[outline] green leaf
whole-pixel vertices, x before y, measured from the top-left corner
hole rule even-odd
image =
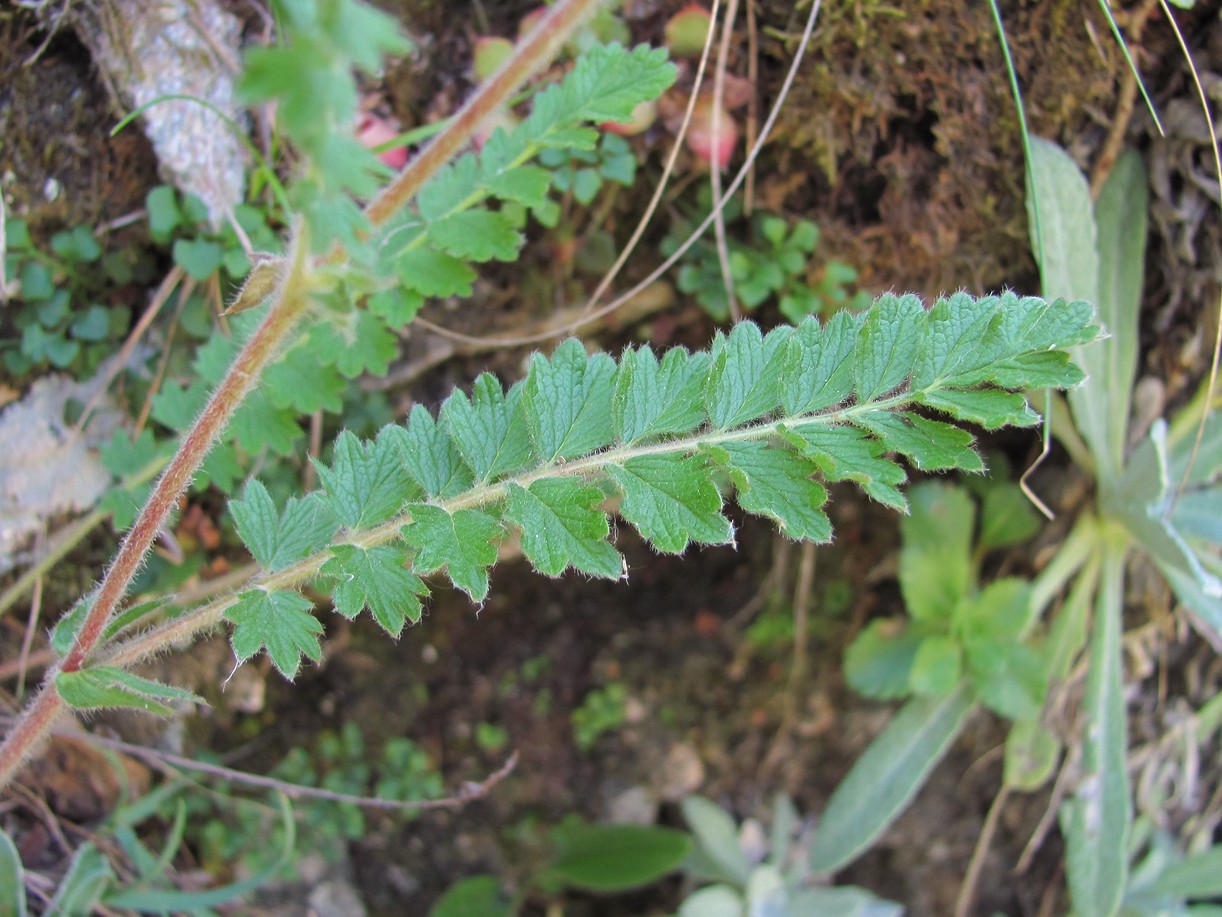
[[[309,342],[300,346],[292,347],[275,363],[265,370],[261,388],[275,409],[290,409],[295,413],[304,415],[322,411],[339,414],[343,407],[343,397],[347,388],[346,382],[323,355],[324,348],[312,346],[315,335],[311,335]]]
[[[392,636],[398,638],[407,620],[414,624],[420,620],[422,612],[420,597],[428,594],[427,588],[420,578],[405,568],[406,552],[396,547],[382,546],[363,548],[349,543],[332,546],[333,557],[322,567],[321,573],[337,578],[332,597],[335,610],[351,620],[367,607],[379,625]]]
[[[480,875],[462,879],[449,887],[429,912],[429,917],[514,917],[509,901],[501,890],[500,883],[496,876]]]
[[[470,296],[476,274],[467,264],[451,255],[429,248],[419,248],[402,252],[396,259],[395,270],[404,286],[426,297]]]
[[[504,214],[483,209],[474,209],[469,211],[452,213],[430,224],[428,231],[430,242],[443,252],[458,258],[482,262],[490,260],[516,261],[523,238]]]
[[[334,444],[332,465],[328,467],[315,460],[315,465],[328,496],[328,501],[341,525],[349,529],[372,526],[387,521],[398,513],[405,504],[415,496],[416,492],[406,470],[401,463],[397,435],[384,430],[374,442],[363,442],[348,431],[341,433]]]
[[[946,299],[939,299],[931,309],[923,326],[915,362],[913,366],[911,386],[913,390],[923,390],[939,384],[942,380],[979,367],[984,360],[986,334],[993,324],[1001,303],[998,297],[973,298],[965,293],[958,293]]]
[[[610,579],[619,579],[623,571],[620,555],[606,540],[610,533],[607,515],[598,508],[604,499],[603,491],[568,478],[538,479],[527,489],[511,483],[508,487],[506,517],[521,529],[523,551],[536,569],[548,576],[557,576],[570,566],[589,574]]]
[[[919,696],[934,697],[944,696],[952,692],[960,680],[962,668],[962,655],[957,641],[946,635],[929,635],[920,640],[913,658],[909,681],[912,691]]]
[[[867,402],[893,391],[906,380],[914,364],[927,316],[919,298],[909,293],[903,296],[885,295],[879,298],[868,312],[860,330],[852,358],[854,381],[858,402]]]
[[[539,166],[523,165],[500,173],[490,177],[486,183],[490,193],[503,199],[513,201],[532,208],[540,206],[544,201],[551,183],[551,173]]]
[[[975,514],[974,503],[965,491],[947,484],[927,482],[913,488],[909,495],[911,514],[901,521],[902,548],[899,563],[899,578],[905,604],[910,615],[916,620],[948,621],[959,602],[971,593],[974,583],[971,543]]]
[[[437,506],[418,504],[407,507],[413,522],[401,530],[404,540],[417,550],[412,567],[425,575],[444,567],[455,586],[465,591],[474,602],[483,602],[488,592],[488,569],[497,559],[496,540],[502,532],[496,520],[475,510],[458,510],[452,513]]]
[[[1209,848],[1187,856],[1183,860],[1167,864],[1149,888],[1152,892],[1192,899],[1203,898],[1215,898],[1222,895],[1222,846],[1215,844]]]
[[[235,625],[231,641],[238,663],[244,662],[265,648],[274,666],[290,681],[296,676],[303,655],[314,661],[320,660],[322,652],[319,636],[323,631],[322,625],[311,613],[312,603],[295,592],[279,590],[270,592],[257,588],[241,593],[234,604],[225,613],[225,618]]]
[[[788,414],[809,413],[839,404],[847,398],[853,387],[853,357],[862,319],[847,312],[839,312],[823,327],[815,317],[806,318],[795,330],[787,346],[785,375],[787,383],[781,386],[782,405]]]
[[[231,501],[229,505],[240,537],[260,566],[269,571],[281,570],[325,546],[330,540],[338,525],[334,515],[318,493],[310,494],[303,498],[290,498],[282,513],[277,513],[273,501],[262,483],[254,479],[246,485],[242,499]]]
[[[1091,661],[1083,706],[1086,721],[1082,742],[1081,776],[1075,796],[1062,804],[1059,815],[1066,842],[1067,874],[1074,911],[1084,917],[1101,917],[1114,914],[1119,906],[1128,877],[1128,841],[1132,817],[1130,789],[1126,762],[1127,744],[1123,670],[1122,619],[1124,600],[1124,560],[1126,546],[1122,543],[1108,543],[1104,546],[1102,574],[1095,608],[1090,650]]]
[[[175,190],[170,185],[158,185],[150,190],[146,197],[146,211],[149,222],[150,237],[156,242],[164,244],[169,241],[175,229],[179,226],[181,218]]]
[[[869,623],[854,639],[845,652],[844,671],[846,681],[852,689],[863,696],[884,700],[906,697],[912,691],[911,674],[918,649],[923,641],[921,635],[903,619],[878,619]]]
[[[527,422],[538,453],[545,462],[580,457],[608,444],[612,440],[611,417],[611,380],[615,369],[613,361],[603,353],[588,358],[580,341],[569,339],[560,345],[550,359],[535,354],[524,388],[523,396]]]
[[[413,405],[406,426],[388,428],[388,433],[399,442],[400,458],[407,470],[430,498],[452,497],[470,488],[473,483],[472,472],[463,461],[457,446],[423,406]]]
[[[785,362],[786,346],[791,330],[783,325],[775,329],[765,338],[753,322],[745,321],[737,324],[727,337],[719,331],[713,342],[710,365],[705,391],[706,407],[713,427],[720,430],[735,427],[776,410],[780,401],[779,387]]]
[[[1038,716],[1018,720],[1011,727],[1006,739],[1004,761],[1004,785],[1023,792],[1033,792],[1046,784],[1053,775],[1060,756],[1061,744],[1051,730],[1040,722]]]
[[[972,472],[984,472],[984,463],[973,447],[974,437],[968,432],[950,424],[929,420],[915,414],[884,411],[871,411],[855,415],[852,421],[880,439],[886,448],[902,453],[919,469],[927,471],[957,469]]]
[[[848,480],[858,484],[869,496],[883,504],[902,512],[907,511],[907,500],[897,487],[906,480],[906,473],[899,465],[883,457],[885,450],[883,445],[860,430],[847,426],[832,426],[810,423],[781,429],[782,435],[804,455],[814,461],[829,482]]]
[[[721,877],[738,885],[745,885],[751,872],[751,865],[739,842],[738,828],[731,814],[707,798],[697,795],[688,795],[680,802],[685,821],[694,833],[700,850],[715,864]]]
[[[649,825],[623,825],[585,825],[569,826],[556,833],[557,851],[545,874],[545,880],[570,887],[599,892],[615,892],[650,884],[679,867],[690,850],[691,842],[685,832]]]
[[[55,915],[79,915],[92,914],[106,889],[115,878],[113,871],[105,855],[92,842],[85,842],[76,850],[66,873],[60,881],[54,897],[48,905],[45,913]]]
[[[442,405],[441,418],[469,467],[473,470],[476,480],[482,483],[501,475],[518,471],[531,461],[533,452],[525,419],[519,404],[522,388],[516,385],[506,394],[495,377],[486,373],[478,377],[473,387],[470,402],[462,392],[456,392]]]
[[[221,267],[224,249],[216,242],[204,239],[180,239],[174,242],[172,252],[174,261],[191,277],[198,282],[206,281]]]
[[[332,313],[311,334],[311,348],[326,364],[333,364],[345,378],[353,379],[367,372],[376,375],[384,375],[398,353],[398,340],[382,319],[363,309],[355,309],[342,314]]]
[[[649,437],[687,433],[697,428],[705,420],[702,393],[710,357],[705,353],[689,354],[683,347],[668,349],[660,363],[649,346],[625,350],[615,376],[613,391],[613,425],[617,440],[628,445]]]
[[[87,709],[125,707],[138,709],[160,716],[169,716],[175,712],[165,701],[186,701],[203,704],[205,700],[192,692],[147,679],[113,666],[100,665],[69,672],[60,672],[55,679],[56,690],[65,703],[76,709]]]
[[[833,793],[824,812],[810,850],[810,869],[817,874],[829,874],[858,858],[903,811],[962,729],[974,705],[970,689],[963,685],[947,696],[910,700],[874,740]]]
[[[0,830],[0,916],[5,917],[26,917],[27,912],[26,905],[24,869],[20,856],[15,845],[7,832]]]
[[[296,420],[296,411],[276,408],[262,390],[256,389],[249,394],[235,414],[227,430],[242,449],[252,453],[260,452],[265,448],[279,455],[288,456],[296,452],[296,444],[304,435]]]
[[[630,459],[621,466],[612,466],[607,470],[625,495],[619,511],[656,549],[669,553],[682,553],[690,541],[710,544],[725,544],[733,541],[733,527],[721,513],[722,498],[709,477],[705,462],[697,458],[659,455]]]
[[[1004,426],[1032,426],[1040,422],[1040,417],[1030,406],[1023,394],[994,390],[975,390],[965,391],[949,389],[921,393],[918,399],[920,403],[944,412],[957,419],[976,423],[989,430],[994,430]]]
[[[791,538],[823,542],[831,541],[831,524],[821,508],[828,498],[826,490],[810,478],[818,469],[814,463],[783,448],[775,448],[758,441],[727,443],[710,450],[715,459],[729,473],[737,491],[737,501],[744,510],[776,520],[784,534]]]

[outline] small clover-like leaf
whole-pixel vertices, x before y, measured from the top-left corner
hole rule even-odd
[[[323,625],[311,614],[312,603],[297,593],[285,590],[269,591],[257,588],[240,593],[234,605],[225,612],[225,618],[235,625],[231,642],[238,663],[244,662],[265,648],[275,668],[291,681],[297,675],[303,655],[315,662],[321,659],[322,651],[318,636],[323,633]]]
[[[454,585],[467,593],[473,601],[483,602],[488,592],[488,568],[497,560],[497,549],[494,542],[501,530],[496,520],[475,510],[457,510],[452,513],[437,506],[419,504],[408,507],[413,522],[401,530],[402,538],[417,551],[413,565],[420,573],[427,574],[444,567]]]
[[[417,624],[422,614],[420,598],[428,594],[427,588],[417,575],[405,568],[406,554],[401,548],[382,546],[367,548],[346,544],[332,546],[333,557],[322,567],[322,574],[336,578],[332,596],[335,610],[351,620],[367,607],[379,625],[393,637],[398,637],[407,620]]]
[[[658,455],[630,459],[621,466],[610,465],[609,472],[625,496],[619,511],[658,550],[669,553],[681,553],[691,541],[709,544],[725,544],[733,541],[733,527],[721,513],[722,498],[710,478],[705,462],[697,457]]]
[[[535,480],[528,490],[512,483],[508,489],[506,517],[521,529],[523,551],[535,568],[546,575],[557,576],[570,566],[589,574],[610,579],[620,578],[623,570],[620,555],[607,541],[609,526],[607,515],[597,507],[605,497],[600,490],[569,478]]]

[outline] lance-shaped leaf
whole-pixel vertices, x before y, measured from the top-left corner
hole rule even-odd
[[[382,430],[375,442],[363,442],[348,430],[341,433],[334,446],[332,463],[329,467],[315,460],[314,464],[326,489],[329,504],[342,525],[349,529],[372,526],[388,520],[398,513],[407,502],[419,495],[400,458],[399,434]]]
[[[260,566],[269,571],[275,571],[291,565],[326,545],[338,526],[334,513],[320,494],[314,493],[301,498],[290,498],[282,513],[277,513],[273,501],[262,483],[253,479],[247,485],[242,499],[231,501],[229,505],[240,537]]]
[[[681,553],[691,541],[710,544],[730,543],[733,539],[733,527],[721,513],[722,497],[712,482],[705,463],[701,458],[672,455],[655,455],[630,459],[621,466],[612,466],[607,470],[624,494],[619,513],[661,552]]]
[[[725,443],[709,450],[715,461],[728,472],[737,490],[737,502],[747,511],[776,520],[785,534],[791,538],[822,542],[831,541],[831,523],[821,508],[828,498],[826,490],[810,478],[819,470],[814,463],[784,448],[775,448],[759,441]]]
[[[402,538],[417,550],[412,567],[424,575],[445,567],[453,584],[467,593],[473,601],[483,602],[488,590],[488,568],[497,560],[497,550],[494,541],[502,532],[497,520],[475,510],[458,510],[451,513],[439,507],[420,504],[409,507],[412,523],[401,530]]]
[[[512,483],[508,488],[506,517],[521,529],[523,552],[538,570],[548,576],[557,576],[570,566],[589,574],[610,579],[620,578],[623,569],[620,554],[608,543],[609,525],[606,514],[597,508],[605,497],[600,490],[566,477],[534,481],[528,490]]]
[[[255,588],[241,593],[233,606],[226,610],[225,618],[235,625],[231,642],[238,663],[244,662],[265,648],[273,664],[290,681],[296,676],[303,655],[317,662],[322,653],[319,636],[323,631],[322,625],[311,613],[312,603],[297,593],[285,590],[271,591]]]
[[[181,701],[204,704],[204,700],[192,692],[135,675],[117,667],[104,665],[90,667],[71,672],[60,672],[55,679],[56,690],[67,704],[77,709],[128,707],[167,717],[175,711],[168,702]]]
[[[538,453],[545,462],[583,456],[611,442],[611,382],[615,363],[604,353],[588,357],[581,343],[570,338],[560,345],[550,359],[535,355],[524,389],[527,422]]]
[[[496,377],[486,373],[478,377],[473,387],[470,400],[461,392],[456,392],[442,405],[441,418],[467,464],[473,470],[477,481],[485,482],[500,475],[518,471],[531,461],[533,452],[525,419],[520,407],[521,386],[514,386],[506,395]]]
[[[335,610],[351,620],[367,607],[379,625],[392,636],[397,638],[407,620],[417,624],[422,614],[420,598],[429,592],[420,578],[405,568],[406,554],[402,548],[386,546],[364,548],[349,544],[332,546],[333,557],[322,568],[321,572],[336,579],[332,595]]]

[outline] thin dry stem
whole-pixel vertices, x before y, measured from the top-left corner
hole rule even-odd
[[[711,130],[714,150],[713,158],[710,162],[710,183],[713,200],[721,201],[721,165],[716,161],[722,128],[725,75],[728,62],[728,52],[738,8],[738,0],[729,0],[725,14],[714,77]],[[717,207],[714,211],[714,232],[719,264],[731,319],[735,322],[741,321],[742,314],[735,292],[735,287],[731,270],[723,208]],[[748,167],[746,175],[752,174]]]

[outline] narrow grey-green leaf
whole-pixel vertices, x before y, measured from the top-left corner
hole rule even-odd
[[[24,870],[21,859],[16,847],[6,831],[0,830],[0,917],[26,917],[26,904]]]
[[[1123,670],[1122,621],[1124,598],[1124,543],[1105,544],[1090,646],[1090,664],[1083,707],[1086,723],[1083,732],[1081,774],[1076,794],[1061,806],[1060,823],[1066,838],[1067,874],[1074,912],[1085,917],[1112,917],[1119,907],[1128,878],[1128,843],[1132,817],[1129,782],[1126,764],[1127,741]]]
[[[496,377],[486,373],[479,376],[473,386],[470,400],[461,392],[457,392],[446,401],[441,410],[441,418],[469,467],[473,470],[477,481],[483,483],[502,474],[517,472],[531,461],[532,451],[528,429],[519,404],[522,388],[516,385],[506,395]]]
[[[175,710],[166,702],[179,701],[204,704],[204,700],[192,692],[144,678],[116,667],[102,665],[57,674],[55,681],[57,693],[71,707],[83,709],[129,707],[162,716],[171,715]]]
[[[659,550],[670,553],[681,553],[691,541],[710,544],[725,544],[733,541],[733,527],[721,513],[722,497],[712,482],[705,462],[697,457],[658,455],[630,459],[621,466],[609,466],[609,472],[624,494],[619,513]]]
[[[833,792],[817,829],[810,852],[810,869],[817,874],[829,874],[857,858],[902,813],[961,730],[975,704],[969,686],[962,684],[953,693],[940,698],[920,698],[908,702],[874,740]]]
[[[321,573],[335,578],[332,600],[336,611],[351,620],[367,607],[377,623],[393,637],[398,637],[407,621],[418,623],[422,613],[420,598],[429,592],[419,577],[405,568],[406,554],[400,547],[380,546],[364,548],[349,543],[332,546],[333,557],[322,567]]]
[[[620,555],[607,541],[610,531],[606,514],[598,508],[604,498],[602,491],[570,478],[552,478],[534,481],[528,490],[512,483],[508,485],[506,517],[522,530],[522,551],[538,571],[549,576],[557,576],[570,566],[588,574],[610,579],[619,579],[623,569]]]
[[[60,881],[58,888],[45,913],[52,915],[80,915],[92,914],[106,889],[115,877],[109,862],[105,855],[91,842],[86,842],[78,848],[73,856],[67,872]]]
[[[867,402],[893,391],[906,380],[913,366],[927,315],[919,298],[909,293],[902,296],[886,295],[879,298],[868,312],[858,336],[853,356],[854,380],[858,402]]]
[[[412,409],[405,427],[392,427],[387,429],[399,443],[401,458],[409,473],[431,498],[452,497],[469,489],[473,483],[472,471],[464,462],[456,444],[434,419],[430,412],[418,403]]]
[[[827,498],[827,491],[810,477],[819,470],[814,462],[781,447],[773,447],[761,441],[743,441],[723,444],[711,451],[716,460],[719,452],[725,458],[718,461],[729,472],[737,490],[737,501],[744,510],[776,520],[784,534],[791,538],[823,542],[831,541],[831,524],[822,508]]]
[[[927,419],[915,414],[884,411],[873,411],[854,416],[853,421],[879,438],[887,448],[905,455],[919,469],[926,471],[960,469],[971,472],[983,472],[984,463],[973,447],[974,437],[966,431],[953,425]]]
[[[986,429],[993,430],[1005,426],[1032,426],[1040,422],[1040,417],[1029,405],[1023,394],[989,389],[962,391],[947,388],[924,392],[918,399],[920,403],[944,412],[954,418],[979,424]]]
[[[776,327],[765,337],[753,322],[743,321],[734,326],[728,336],[718,332],[712,345],[710,367],[705,387],[705,403],[713,428],[727,429],[741,425],[776,410],[780,400],[780,384],[785,364],[785,346],[792,330],[785,326]]]
[[[688,795],[680,803],[684,818],[697,840],[700,850],[716,864],[723,877],[741,886],[745,885],[750,875],[752,867],[739,841],[738,827],[730,813],[709,799],[698,795]]]
[[[615,376],[613,396],[613,423],[616,436],[621,443],[632,444],[645,437],[687,433],[697,428],[706,419],[701,396],[710,356],[704,352],[690,354],[682,347],[669,348],[660,363],[650,347],[644,346],[637,349],[625,349]]]
[[[790,337],[781,394],[782,403],[787,415],[803,414],[825,409],[843,402],[853,389],[853,356],[862,322],[861,317],[841,310],[823,326],[813,315],[803,320]]]
[[[598,353],[588,357],[581,343],[574,338],[562,343],[549,360],[538,353],[534,356],[524,389],[527,409],[526,417],[533,440],[540,456],[546,462],[583,456],[611,442],[613,434],[611,420],[611,382],[615,364],[606,354]]]
[[[363,442],[349,431],[343,431],[335,441],[331,465],[327,466],[315,460],[314,465],[327,492],[329,504],[342,525],[350,529],[367,527],[387,521],[399,512],[418,493],[401,460],[398,434],[386,427],[374,442]]]
[[[820,469],[825,479],[831,482],[846,480],[856,483],[872,498],[901,512],[907,512],[907,501],[898,486],[906,480],[906,474],[900,466],[884,457],[885,447],[879,442],[858,429],[847,425],[834,426],[810,423],[782,429],[781,434],[804,455],[813,460]]]
[[[421,573],[428,574],[444,567],[455,586],[466,592],[473,601],[483,602],[488,590],[488,569],[497,559],[497,549],[494,542],[502,530],[496,520],[476,510],[458,510],[452,513],[433,505],[416,505],[408,507],[413,522],[400,530],[404,540],[417,549],[412,567]]]

